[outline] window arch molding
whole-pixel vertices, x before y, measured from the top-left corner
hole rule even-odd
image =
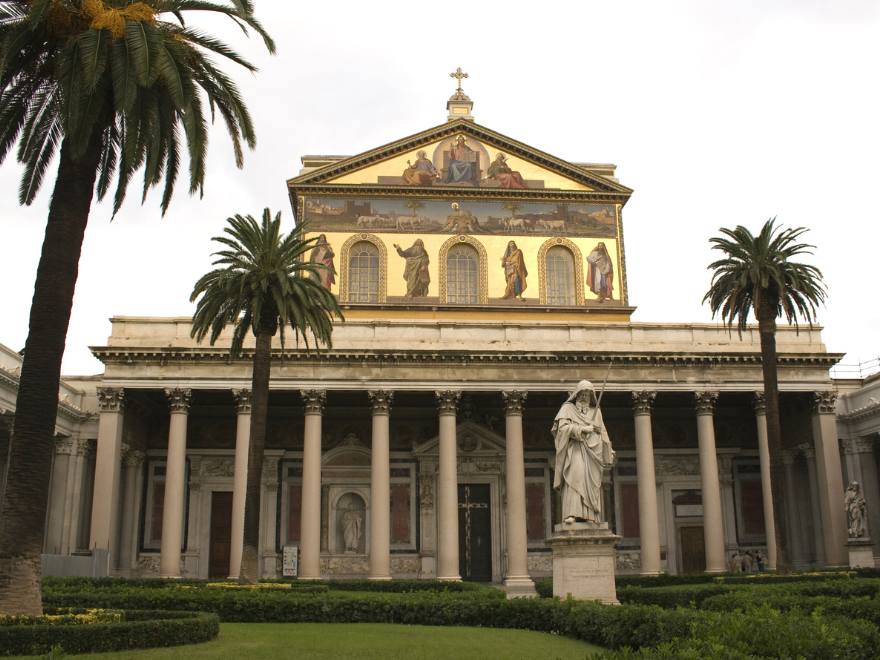
[[[575,304],[583,306],[585,298],[583,262],[583,256],[577,245],[569,239],[561,237],[555,237],[548,240],[540,246],[538,253],[539,279],[539,304],[548,305],[547,279],[546,256],[549,250],[554,247],[565,247],[572,253],[574,264],[575,292]]]
[[[476,249],[479,261],[478,268],[478,298],[479,304],[488,304],[488,262],[486,249],[481,243],[472,237],[463,234],[451,237],[441,245],[438,256],[439,262],[439,294],[441,303],[447,303],[447,259],[449,250],[458,244],[466,244]]]
[[[377,248],[379,255],[379,262],[378,303],[386,302],[387,258],[387,250],[383,241],[377,235],[365,233],[360,233],[350,236],[343,244],[341,250],[342,256],[340,274],[339,303],[348,303],[349,287],[349,267],[350,251],[353,246],[361,242],[367,242],[372,244]]]

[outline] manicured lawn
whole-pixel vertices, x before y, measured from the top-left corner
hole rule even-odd
[[[211,642],[180,647],[69,656],[73,658],[100,660],[240,660],[246,658],[265,660],[314,660],[321,659],[344,660],[416,660],[441,658],[445,660],[531,660],[538,657],[544,660],[583,660],[586,654],[602,650],[597,647],[556,635],[526,631],[479,628],[412,626],[385,624],[231,624],[221,624],[219,637]]]

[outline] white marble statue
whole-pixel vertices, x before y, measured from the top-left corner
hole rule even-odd
[[[845,494],[845,500],[844,504],[848,520],[848,536],[856,538],[866,536],[866,500],[862,494],[858,482],[853,481],[848,488]]]
[[[615,453],[612,449],[593,386],[589,381],[581,381],[557,414],[552,430],[555,437],[556,458],[554,488],[562,493],[562,517],[565,523],[589,521],[601,522],[601,490],[603,471],[612,465]]]
[[[357,552],[358,547],[361,536],[361,530],[362,518],[358,511],[354,508],[353,504],[349,503],[348,507],[343,514],[342,519],[343,537],[346,553]]]

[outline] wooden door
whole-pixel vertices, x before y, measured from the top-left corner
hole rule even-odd
[[[231,529],[232,505],[233,492],[222,492],[214,491],[212,495],[209,560],[209,577],[228,577],[230,569]]]
[[[459,510],[459,569],[462,579],[467,581],[492,582],[491,523],[490,484],[460,484],[458,488]]]
[[[706,567],[704,536],[704,530],[703,526],[689,526],[680,528],[680,544],[682,563],[682,573],[700,573],[705,571]]]

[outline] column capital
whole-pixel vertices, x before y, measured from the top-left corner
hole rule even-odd
[[[783,465],[793,465],[795,461],[796,456],[799,451],[798,449],[790,449],[782,451]]]
[[[837,396],[837,392],[832,390],[816,391],[812,392],[813,398],[811,405],[811,414],[834,414]]]
[[[123,462],[126,467],[134,467],[139,468],[143,463],[145,459],[145,453],[137,450],[133,450],[129,448],[123,455]]]
[[[390,411],[394,396],[394,392],[389,390],[370,390],[367,392],[373,415],[390,415]]]
[[[853,453],[872,453],[874,450],[874,437],[868,436],[856,436],[853,440]]]
[[[251,414],[251,402],[252,396],[251,389],[244,389],[232,389],[232,393],[236,402],[237,414]]]
[[[461,397],[461,391],[445,390],[447,391],[435,391],[435,397],[440,415],[455,415],[457,410],[458,403]]]
[[[515,390],[513,391],[502,391],[501,394],[505,411],[505,415],[522,415],[524,404],[528,396],[528,392]]]
[[[77,442],[71,436],[54,436],[55,453],[58,454],[74,455],[77,451]]]
[[[644,391],[635,391],[631,392],[632,402],[632,406],[634,415],[650,415],[658,393],[655,391],[642,390]]]
[[[815,459],[815,446],[810,442],[798,445],[798,449],[802,451],[807,459]]]
[[[763,391],[759,392],[755,391],[753,396],[752,403],[753,409],[756,416],[762,415],[766,415],[766,408],[765,395]]]
[[[694,393],[694,404],[697,415],[713,415],[715,407],[719,394],[717,391],[703,391]]]
[[[98,388],[97,392],[99,403],[99,408],[101,412],[122,412],[124,405],[124,390],[121,388]]]
[[[326,399],[326,390],[300,390],[300,394],[304,405],[306,414],[322,414]]]
[[[191,405],[192,389],[172,388],[174,389],[165,389],[165,396],[168,402],[171,413],[188,413]]]
[[[96,455],[96,450],[97,442],[94,440],[81,440],[78,442],[77,455],[87,458]]]

